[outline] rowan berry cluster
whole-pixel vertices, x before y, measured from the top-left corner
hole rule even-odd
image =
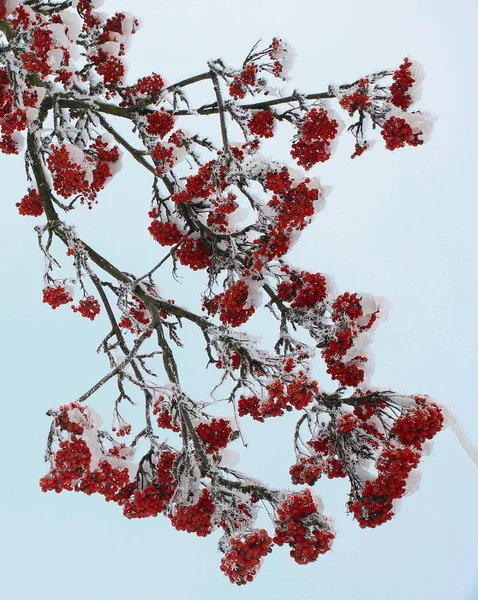
[[[158,143],[151,152],[151,156],[156,166],[156,171],[158,175],[162,175],[166,173],[173,168],[175,164],[174,151],[174,147],[163,143]]]
[[[324,301],[327,295],[326,281],[323,275],[317,273],[313,274],[306,271],[296,272],[288,269],[289,281],[282,281],[277,288],[277,293],[278,297],[290,303],[291,307],[297,309],[305,308],[306,309],[311,309],[318,303]]]
[[[185,236],[181,245],[176,252],[176,256],[181,264],[187,266],[193,270],[200,270],[205,269],[211,265],[211,254],[205,243],[200,239],[194,239],[188,236]]]
[[[61,285],[57,284],[58,285],[46,287],[43,291],[43,303],[50,304],[51,308],[55,309],[64,304],[70,303],[73,299],[67,290]]]
[[[194,533],[199,537],[204,537],[210,534],[213,529],[213,525],[212,518],[215,512],[215,506],[210,493],[205,487],[195,505],[189,506],[179,506],[175,514],[169,513],[169,517],[173,526],[180,531],[186,531],[190,533]]]
[[[156,111],[147,115],[147,125],[146,130],[148,134],[158,136],[161,138],[165,137],[174,127],[174,120],[173,116],[162,108],[158,111]]]
[[[422,130],[414,132],[411,126],[405,119],[396,117],[391,117],[384,122],[381,134],[385,141],[387,149],[392,150],[403,147],[407,144],[411,146],[417,146],[423,144],[423,140],[419,136],[423,134]]]
[[[407,448],[391,447],[383,451],[377,462],[378,477],[373,481],[367,481],[363,489],[361,499],[350,504],[349,509],[362,528],[367,527],[373,528],[393,518],[393,501],[403,496],[406,490],[406,480],[411,470],[418,466],[420,455],[417,451]]]
[[[155,401],[153,407],[153,415],[157,416],[157,421],[158,427],[171,430],[174,432],[179,432],[180,428],[177,423],[173,419],[169,407],[165,402],[165,397],[161,394]]]
[[[154,219],[148,228],[148,230],[153,238],[162,246],[171,246],[177,244],[182,239],[183,235],[176,224],[174,223],[158,221],[157,219]]]
[[[244,98],[249,88],[253,88],[255,86],[258,69],[257,65],[253,63],[248,63],[242,72],[235,76],[229,88],[229,92],[232,98],[236,100]]]
[[[254,113],[248,123],[248,128],[250,133],[257,136],[265,138],[272,138],[274,135],[274,128],[275,120],[272,111],[263,110]]]
[[[353,159],[360,156],[369,148],[369,144],[366,141],[361,144],[357,142],[355,144],[354,151],[351,157]]]
[[[118,324],[122,328],[127,329],[134,334],[142,332],[145,327],[151,322],[151,316],[145,304],[136,296],[132,296],[132,300],[136,305],[129,308],[129,317],[123,316]]]
[[[43,207],[41,199],[36,189],[33,188],[29,188],[28,193],[21,199],[20,203],[17,203],[18,211],[20,215],[37,217],[43,215]]]
[[[74,419],[74,415],[79,416],[83,416],[85,412],[85,408],[78,403],[74,402],[69,404],[60,406],[58,413],[55,418],[55,426],[64,431],[78,435],[82,435],[86,426],[89,426],[87,417],[80,418],[81,423],[77,422],[79,418]]]
[[[337,136],[338,130],[338,123],[335,119],[331,119],[325,109],[321,108],[320,109],[312,108],[306,115],[303,120],[299,132],[299,136],[296,142],[292,144],[291,156],[296,159],[299,166],[303,166],[305,170],[309,170],[313,166],[319,162],[324,162],[330,158],[331,152],[330,142]]]
[[[340,98],[339,103],[342,108],[348,112],[351,117],[357,110],[361,112],[365,111],[373,105],[367,92],[369,81],[366,77],[357,84],[357,89],[350,94],[345,94]]]
[[[54,72],[48,62],[50,50],[54,49],[54,43],[51,30],[46,27],[38,27],[33,30],[31,43],[28,51],[19,55],[24,69],[30,72],[36,72],[44,79]]]
[[[426,440],[431,440],[443,427],[444,418],[441,409],[434,403],[427,403],[409,410],[401,417],[396,420],[391,432],[402,444],[414,447],[420,449],[423,444]]]
[[[391,97],[390,102],[403,110],[407,110],[412,103],[412,98],[409,92],[415,82],[415,80],[411,72],[412,62],[406,57],[401,65],[394,73],[392,77],[394,81],[390,86]]]
[[[93,493],[97,493],[103,496],[107,502],[114,501],[119,491],[125,487],[129,482],[129,472],[127,468],[119,469],[112,466],[106,459],[98,463],[98,467],[93,471],[88,472],[75,487],[75,491],[80,491],[88,495],[92,495]]]
[[[301,457],[296,464],[291,466],[289,472],[291,477],[291,481],[293,484],[300,485],[306,484],[312,487],[320,477],[324,471],[324,466],[322,462],[314,458],[306,457]]]
[[[17,95],[13,92],[8,71],[0,67],[0,130],[2,135],[0,139],[0,151],[5,154],[18,154],[18,144],[14,136],[15,132],[24,130],[26,128],[28,121],[26,112],[22,107],[16,106],[16,100]],[[34,100],[35,96],[30,94],[29,90],[25,90],[23,97],[23,102],[25,106],[36,106]],[[38,100],[38,95],[35,99]]]
[[[112,427],[112,431],[115,433],[117,437],[124,437],[130,435],[132,429],[132,425],[127,423],[123,423],[118,427]]]
[[[89,319],[93,321],[100,312],[100,305],[97,299],[92,296],[87,296],[84,300],[80,300],[78,306],[73,306],[71,307],[74,312],[78,312],[84,317]]]
[[[238,404],[238,410],[240,417],[249,414],[255,420],[263,422],[265,418],[271,417],[282,416],[285,411],[300,410],[306,407],[315,397],[318,393],[318,385],[317,381],[309,379],[303,371],[299,371],[297,375],[286,385],[282,379],[276,379],[266,386],[267,392],[267,397],[264,402],[256,396],[247,397],[241,394]]]
[[[225,198],[221,197],[217,198],[213,206],[212,210],[208,213],[207,222],[208,227],[221,233],[226,233],[228,230],[228,216],[238,208],[238,203],[236,202],[237,196],[229,192]]]
[[[40,485],[43,492],[54,490],[58,493],[64,490],[72,491],[74,487],[74,483],[81,478],[90,467],[91,453],[85,441],[81,438],[71,435],[69,440],[62,440],[59,444],[59,449],[56,453],[54,463],[54,467],[49,474],[40,480]]]
[[[176,491],[177,483],[172,473],[174,463],[178,454],[170,450],[164,450],[159,456],[156,467],[154,481],[141,489],[138,487],[137,482],[130,483],[120,490],[113,500],[123,507],[123,514],[128,518],[146,518],[152,516],[156,516],[164,511]]]
[[[247,284],[244,280],[239,280],[228,288],[224,293],[218,294],[211,299],[203,301],[203,306],[209,313],[213,315],[219,312],[219,318],[223,324],[229,324],[233,327],[237,327],[246,322],[255,311],[254,306],[247,306],[247,302],[249,294],[249,288]]]
[[[135,85],[123,89],[122,93],[123,95],[123,100],[118,104],[122,107],[133,106],[143,99],[157,97],[164,87],[164,82],[161,76],[157,73],[153,73],[149,76],[143,77],[138,80]]]
[[[319,555],[330,550],[335,536],[327,522],[320,516],[309,489],[306,489],[299,493],[289,495],[277,510],[278,519],[275,524],[275,536],[272,541],[278,545],[288,544],[291,548],[290,555],[298,564],[305,564],[315,561]]]
[[[272,540],[265,529],[260,529],[248,534],[244,536],[235,536],[229,539],[230,548],[221,560],[221,570],[229,579],[233,583],[239,585],[243,585],[253,580],[261,564],[261,559],[271,552]]]
[[[196,428],[196,432],[202,443],[206,454],[213,454],[226,447],[230,440],[231,435],[233,431],[228,420],[220,418],[220,419],[213,418],[209,423],[200,423]]]

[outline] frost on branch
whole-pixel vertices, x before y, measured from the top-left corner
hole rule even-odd
[[[373,330],[386,315],[385,300],[351,290],[338,293],[330,276],[293,267],[285,259],[302,232],[323,209],[327,190],[309,170],[331,158],[344,130],[352,133],[355,159],[377,142],[364,134],[378,128],[387,150],[421,146],[429,135],[430,117],[415,107],[422,68],[408,57],[395,71],[381,71],[320,92],[289,94],[277,88],[288,76],[294,53],[284,40],[275,37],[266,47],[254,46],[239,67],[228,66],[220,59],[208,62],[206,71],[167,86],[165,75],[153,72],[128,83],[125,58],[140,22],[123,11],[110,16],[98,10],[101,0],[0,0],[0,151],[5,154],[24,154],[27,176],[26,192],[17,204],[19,215],[45,219],[35,230],[45,263],[42,303],[56,310],[69,305],[75,314],[108,328],[97,349],[107,358],[107,373],[75,400],[52,410],[46,457],[51,468],[39,483],[43,491],[95,493],[117,505],[127,519],[167,516],[174,528],[203,537],[220,530],[221,571],[239,586],[253,580],[264,558],[277,546],[286,545],[294,561],[305,565],[330,550],[336,533],[311,487],[322,479],[347,478],[351,486],[346,509],[361,527],[374,527],[392,519],[398,499],[408,492],[426,445],[443,426],[443,410],[427,396],[400,395],[371,386]],[[124,154],[138,162],[152,178],[151,202],[142,204],[157,257],[139,275],[123,271],[89,245],[66,219],[71,210],[93,209],[107,183],[118,174]],[[232,466],[233,445],[245,440],[241,427],[249,418],[262,423],[290,412],[297,418],[293,441],[296,459],[289,471],[292,485],[310,486],[296,490],[275,489]],[[196,329],[205,345],[205,359],[218,381],[207,398],[193,397],[185,391],[174,348],[184,346],[180,331],[185,323]],[[165,295],[155,282],[156,271],[170,268],[173,277],[191,270],[204,273],[200,315]],[[269,349],[242,328],[266,308],[279,322],[275,346]],[[281,126],[290,132],[290,158],[307,173],[262,154]],[[110,390],[113,405],[110,428],[87,402],[103,386]],[[209,103],[197,106],[187,90],[199,81],[210,85]],[[330,393],[313,375],[314,359],[323,359],[332,387]],[[201,134],[203,116],[217,117],[217,134],[213,140]],[[264,506],[271,519],[270,529],[258,528],[256,520]],[[129,122],[136,142],[125,139],[116,125]]]

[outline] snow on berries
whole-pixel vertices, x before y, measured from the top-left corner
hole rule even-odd
[[[319,555],[328,552],[331,548],[335,535],[329,523],[318,511],[309,488],[299,493],[289,495],[277,510],[278,519],[276,525],[274,543],[280,546],[287,544],[291,547],[290,556],[299,564],[305,564],[315,561]]]
[[[214,528],[214,524],[212,518],[215,512],[215,506],[210,493],[205,487],[199,498],[195,504],[188,506],[179,506],[175,512],[168,515],[173,526],[180,531],[186,531],[190,533],[194,533],[200,537],[204,537],[210,534]]]
[[[413,63],[406,57],[401,65],[394,73],[392,77],[394,83],[391,84],[390,89],[391,95],[390,102],[403,110],[407,110],[413,102],[412,97],[409,92],[416,81],[412,74],[411,68]]]
[[[229,541],[229,548],[225,555],[221,560],[221,571],[229,578],[231,582],[239,585],[243,585],[253,580],[261,563],[261,559],[271,551],[272,539],[264,528],[248,534],[243,537],[239,536],[232,537]]]
[[[420,137],[423,133],[421,130],[417,131],[413,131],[412,126],[403,118],[392,116],[384,122],[381,134],[385,141],[385,145],[388,150],[393,150],[405,147],[405,145],[416,146],[420,145],[424,142]]]
[[[352,120],[353,159],[371,146],[363,131],[380,131],[388,150],[423,144],[427,133],[425,112],[407,112],[415,100],[419,66],[407,59],[393,72],[376,73],[341,86],[330,86],[325,93],[275,93],[270,83],[286,78],[293,54],[285,41],[275,38],[264,48],[255,45],[239,67],[229,67],[223,60],[211,60],[205,73],[169,85],[155,72],[126,84],[126,54],[139,22],[124,11],[110,16],[96,10],[99,1],[77,0],[53,11],[0,0],[0,19],[6,22],[5,66],[0,69],[0,151],[5,154],[20,154],[26,136],[29,188],[17,206],[20,216],[47,217],[46,224],[35,227],[45,259],[43,302],[54,309],[67,304],[82,317],[93,321],[105,305],[111,328],[99,348],[108,358],[110,373],[79,398],[47,413],[53,417],[45,454],[50,468],[40,482],[41,491],[70,491],[103,497],[131,520],[167,516],[175,529],[204,537],[220,528],[221,571],[237,586],[252,581],[272,547],[287,545],[295,563],[309,564],[331,549],[335,534],[310,488],[275,489],[237,470],[232,444],[240,435],[239,420],[245,416],[261,423],[287,414],[296,418],[290,479],[293,486],[314,486],[321,479],[350,481],[347,510],[361,527],[376,527],[392,518],[397,500],[409,489],[410,475],[418,466],[426,445],[444,426],[443,410],[426,396],[402,396],[369,388],[372,364],[369,347],[375,326],[384,313],[381,301],[363,293],[335,293],[333,283],[322,273],[292,268],[284,258],[323,205],[326,190],[306,172],[329,159],[342,126],[321,97],[337,103]],[[74,226],[67,225],[62,215],[84,204],[91,210],[100,193],[120,168],[121,146],[153,175],[152,205],[147,229],[154,241],[171,252],[157,265],[176,273],[179,264],[191,268],[204,282],[201,315],[168,299],[154,282],[156,266],[138,278],[86,244]],[[182,326],[199,326],[204,338],[208,365],[220,381],[207,401],[189,396],[181,386],[183,364],[176,360],[175,346],[182,346]],[[265,295],[269,311],[281,323],[274,351],[265,350],[242,326],[257,316]],[[301,169],[297,171],[260,153],[285,120],[296,129],[289,153]],[[111,378],[113,414],[104,430],[99,415],[83,401]],[[220,119],[215,141],[181,127],[207,116]],[[184,89],[198,82],[214,92],[204,105],[189,104]],[[209,414],[209,406],[217,400],[216,390],[223,384],[229,389],[224,406],[230,406],[233,417]],[[335,390],[330,393],[312,375],[312,357],[321,357]],[[56,280],[58,236],[65,245],[71,272]],[[137,142],[124,140],[107,114],[128,120]],[[264,504],[272,522],[269,530],[255,526]],[[81,300],[73,304],[71,280],[83,291]],[[86,293],[89,276],[102,298]],[[232,123],[243,140],[233,141]],[[144,402],[142,410],[131,409],[139,398]],[[140,428],[131,418],[141,413]]]
[[[303,166],[305,170],[309,170],[313,166],[319,162],[324,162],[330,158],[331,152],[331,141],[337,136],[338,130],[338,123],[335,119],[331,119],[324,108],[312,108],[305,116],[300,127],[299,134],[297,141],[292,144],[291,156],[296,160],[299,166]]]

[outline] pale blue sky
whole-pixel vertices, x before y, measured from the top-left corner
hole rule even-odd
[[[344,135],[334,158],[312,172],[333,188],[325,207],[290,255],[291,263],[334,275],[340,290],[370,292],[391,299],[390,317],[377,331],[374,347],[376,368],[372,383],[407,393],[428,393],[450,407],[478,444],[478,398],[474,378],[477,372],[478,312],[476,170],[478,127],[475,113],[478,9],[474,0],[345,1],[231,0],[135,0],[105,0],[104,11],[129,10],[144,21],[130,51],[131,80],[156,70],[170,82],[203,71],[207,60],[220,56],[238,65],[257,38],[285,37],[298,53],[292,81],[300,91],[323,91],[330,81],[345,83],[376,69],[397,67],[406,54],[420,61],[426,71],[420,107],[438,117],[431,141],[422,147],[389,152],[380,143],[358,160],[348,160],[354,143]],[[320,481],[315,490],[323,496],[327,513],[335,518],[338,534],[333,551],[307,567],[295,565],[284,548],[273,551],[252,586],[234,588],[219,571],[218,534],[205,539],[174,531],[166,518],[126,521],[119,509],[97,498],[74,494],[41,494],[37,481],[46,472],[42,459],[49,422],[45,410],[72,400],[102,375],[107,363],[94,352],[106,326],[105,321],[86,322],[68,309],[53,311],[41,303],[42,265],[31,218],[18,217],[14,206],[26,190],[21,159],[0,156],[0,174],[4,190],[0,214],[5,227],[0,239],[3,292],[0,298],[3,338],[2,485],[0,489],[0,597],[16,600],[171,598],[178,600],[314,600],[327,597],[336,600],[478,600],[478,471],[448,430],[437,437],[432,455],[423,460],[421,489],[404,501],[398,518],[376,530],[363,531],[345,513],[346,483]],[[127,270],[145,272],[158,257],[158,248],[145,231],[150,194],[149,179],[128,159],[93,211],[80,210],[72,217],[85,239]],[[279,486],[288,486],[287,470],[292,458],[291,419],[246,426],[251,452],[244,453],[238,466]],[[191,365],[183,376],[188,387],[205,392],[202,364]],[[107,415],[112,400],[107,389],[95,405]],[[278,143],[277,156],[287,159],[287,145]],[[218,125],[212,118],[205,126],[209,132]]]

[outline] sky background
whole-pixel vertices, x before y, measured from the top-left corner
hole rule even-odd
[[[129,54],[130,82],[155,70],[170,83],[205,70],[207,61],[220,56],[229,64],[238,65],[258,38],[284,37],[298,52],[291,84],[304,93],[325,91],[329,82],[346,83],[377,69],[397,68],[406,55],[421,62],[426,72],[422,98],[416,106],[437,117],[432,138],[425,146],[388,152],[381,143],[352,162],[353,139],[343,135],[334,157],[311,171],[333,189],[323,210],[288,257],[293,265],[334,275],[339,290],[365,292],[387,297],[391,303],[389,318],[378,328],[373,346],[376,365],[372,383],[405,393],[428,393],[453,411],[472,439],[478,444],[478,395],[476,391],[478,326],[476,167],[478,128],[475,109],[478,87],[476,76],[478,7],[474,0],[411,0],[374,2],[303,0],[298,4],[288,0],[173,0],[106,0],[103,11],[131,10],[143,23]],[[432,455],[423,459],[421,489],[404,500],[399,516],[376,530],[362,530],[344,511],[347,489],[344,481],[319,481],[314,490],[323,497],[327,514],[334,517],[338,535],[332,551],[306,567],[294,564],[284,547],[273,550],[253,584],[237,589],[219,572],[218,533],[203,539],[173,530],[166,518],[129,521],[103,499],[70,493],[42,494],[37,481],[47,471],[42,459],[50,420],[44,415],[48,409],[73,400],[105,373],[107,361],[94,353],[107,328],[104,318],[91,323],[66,308],[54,311],[41,303],[43,263],[36,241],[32,218],[18,217],[15,205],[26,191],[22,159],[0,155],[2,198],[0,216],[5,226],[0,238],[2,291],[0,298],[3,365],[0,510],[0,597],[16,600],[73,600],[138,597],[207,600],[231,599],[314,600],[321,598],[369,600],[478,600],[478,471],[449,429],[436,437]],[[151,181],[125,156],[122,169],[92,211],[78,210],[70,217],[85,240],[127,271],[146,272],[159,258],[157,245],[146,232]],[[248,448],[237,467],[267,480],[271,485],[288,487],[287,469],[292,462],[292,420],[247,425]],[[180,358],[185,386],[197,395],[207,393],[201,346],[190,336],[191,351]],[[202,277],[183,268],[185,285],[176,298],[197,307],[192,292]],[[105,390],[94,405],[108,417],[115,389]],[[264,339],[272,339],[271,321],[250,321],[255,334],[263,326]],[[273,156],[288,160],[286,137],[279,138]],[[212,119],[197,128],[212,133],[219,123]],[[72,276],[66,261],[59,277]],[[168,270],[158,280],[168,290]],[[207,88],[198,89],[198,100]]]

